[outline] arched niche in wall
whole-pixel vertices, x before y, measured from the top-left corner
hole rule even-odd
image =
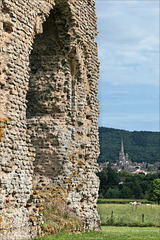
[[[62,137],[66,118],[71,106],[71,93],[70,91],[72,82],[71,77],[71,68],[68,60],[68,56],[70,48],[70,42],[69,25],[65,8],[63,13],[58,7],[54,7],[50,12],[50,14],[46,21],[41,26],[41,20],[39,15],[35,25],[35,32],[37,33],[34,40],[33,49],[30,55],[30,72],[29,89],[27,95],[27,117],[28,127],[31,131],[31,137],[32,143],[36,150],[36,158],[34,163],[35,167],[35,172],[50,178],[58,176],[62,169],[63,163],[62,164],[63,157],[61,156],[60,147]]]

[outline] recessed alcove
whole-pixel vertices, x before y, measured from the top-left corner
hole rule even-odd
[[[27,95],[27,118],[28,128],[32,131],[31,138],[33,146],[36,150],[36,158],[34,163],[35,167],[35,172],[50,178],[56,177],[62,169],[61,158],[59,150],[59,146],[60,142],[59,137],[61,135],[60,131],[61,122],[64,122],[65,114],[65,109],[67,106],[69,92],[65,90],[70,88],[70,66],[68,63],[67,58],[68,54],[66,45],[68,36],[67,33],[68,29],[67,22],[59,9],[56,8],[51,11],[49,16],[43,24],[42,29],[42,33],[36,35],[34,40],[33,49],[30,55],[30,70],[29,89]]]

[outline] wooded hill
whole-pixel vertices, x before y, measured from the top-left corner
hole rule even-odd
[[[154,163],[160,161],[160,137],[159,132],[141,131],[132,131],[134,132],[129,131],[110,128],[103,127],[99,127],[100,149],[100,155],[98,159],[98,163],[106,162],[110,162],[110,163],[114,162],[118,159],[120,150],[121,148],[121,140],[123,137],[124,147],[124,151],[129,154],[129,158],[134,162],[141,162]]]

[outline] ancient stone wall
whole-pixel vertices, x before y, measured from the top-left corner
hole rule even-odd
[[[4,0],[0,2],[1,51],[0,60],[1,64],[0,93],[0,239],[4,240],[11,239],[30,239],[36,236],[40,229],[42,214],[38,207],[39,202],[45,203],[45,198],[35,194],[41,189],[52,189],[53,202],[57,191],[61,198],[65,201],[67,205],[83,222],[86,230],[99,229],[100,223],[96,207],[98,193],[99,181],[96,176],[97,166],[96,162],[99,152],[97,119],[99,112],[97,97],[97,88],[98,68],[96,36],[96,23],[95,4],[93,0],[58,0],[54,1],[40,0]],[[33,205],[36,210],[33,215]]]

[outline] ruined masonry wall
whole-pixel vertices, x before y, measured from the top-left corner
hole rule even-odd
[[[42,185],[41,191],[46,188],[58,189],[58,193],[66,203],[69,209],[73,212],[83,221],[85,230],[99,229],[100,222],[96,206],[98,195],[99,181],[96,176],[97,166],[96,161],[99,153],[98,134],[98,125],[97,120],[99,112],[99,107],[97,97],[97,81],[99,69],[99,64],[97,58],[97,45],[95,40],[97,33],[95,6],[94,0],[57,0],[53,1],[41,0],[2,0],[0,4],[0,44],[1,51],[0,60],[1,64],[0,81],[0,240],[15,239],[22,240],[34,238],[41,231],[40,226],[42,219],[42,213],[38,208],[38,197],[36,193]],[[37,212],[32,216],[33,206]],[[45,202],[42,197],[41,202]]]

